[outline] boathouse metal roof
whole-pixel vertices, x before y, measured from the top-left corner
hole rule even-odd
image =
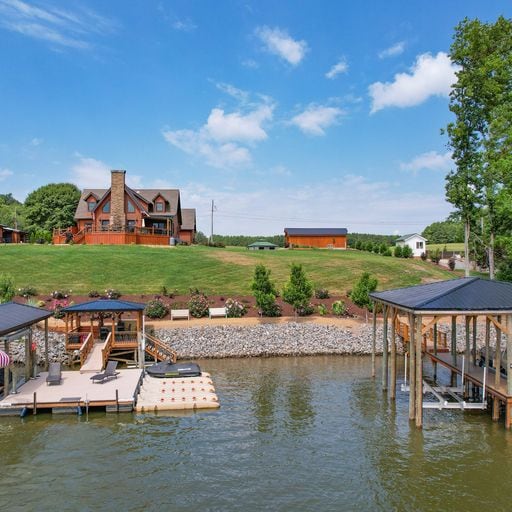
[[[347,228],[285,228],[284,230],[287,235],[298,236],[322,236],[343,235],[347,235]]]
[[[17,331],[46,319],[53,315],[52,311],[24,304],[20,304],[12,302],[7,302],[9,303],[0,304],[0,336]]]
[[[108,300],[102,299],[100,300],[91,301],[63,308],[62,311],[66,313],[77,312],[116,312],[139,311],[144,310],[145,304],[127,301],[117,300]]]
[[[266,241],[257,241],[252,243],[247,246],[248,248],[255,247],[263,247],[274,248],[278,248],[279,246],[270,242]]]
[[[474,277],[469,277],[437,282],[379,292],[374,292],[369,295],[374,300],[409,311],[424,312],[489,312],[493,311],[498,312],[508,311],[512,313],[512,283],[490,280]]]

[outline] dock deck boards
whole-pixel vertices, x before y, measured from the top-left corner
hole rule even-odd
[[[60,385],[46,385],[47,372],[41,372],[37,378],[31,379],[19,388],[16,394],[9,394],[0,401],[0,409],[16,409],[24,406],[29,408],[33,408],[34,398],[36,392],[36,408],[52,408],[67,407],[71,404],[84,406],[87,400],[89,407],[114,405],[118,403],[125,405],[130,404],[134,405],[142,373],[141,369],[122,369],[116,379],[110,379],[101,384],[90,381],[91,373],[82,374],[78,371],[62,371],[62,380]],[[116,402],[116,389],[118,393]]]

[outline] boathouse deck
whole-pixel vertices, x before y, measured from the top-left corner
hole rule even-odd
[[[35,414],[38,409],[50,409],[55,413],[79,407],[104,408],[108,411],[122,411],[131,412],[134,408],[142,378],[142,369],[124,369],[119,371],[118,376],[102,383],[94,383],[91,379],[91,373],[83,374],[78,371],[63,371],[61,384],[55,385],[46,385],[47,372],[41,372],[37,378],[31,379],[20,386],[15,394],[12,393],[0,400],[0,414],[19,414],[25,407]]]

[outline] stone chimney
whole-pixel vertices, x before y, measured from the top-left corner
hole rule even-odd
[[[110,213],[111,211],[110,222],[111,226],[116,229],[124,229],[126,223],[125,208],[125,170],[111,170],[111,202]]]

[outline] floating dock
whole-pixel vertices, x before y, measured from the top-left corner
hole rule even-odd
[[[143,380],[135,409],[138,412],[152,412],[178,410],[217,409],[220,405],[210,374],[203,372],[198,377],[176,378],[157,378],[146,375]]]
[[[90,379],[91,374],[83,374],[78,371],[62,371],[62,379],[60,384],[50,385],[46,383],[47,372],[41,372],[38,377],[29,380],[20,386],[17,391],[6,396],[0,401],[0,415],[19,415],[23,413],[35,414],[40,410],[50,410],[54,413],[80,413],[82,408],[102,408],[108,412],[130,412],[134,409],[142,379],[142,369],[125,369],[120,371],[116,378],[112,378],[102,383],[95,383]]]

